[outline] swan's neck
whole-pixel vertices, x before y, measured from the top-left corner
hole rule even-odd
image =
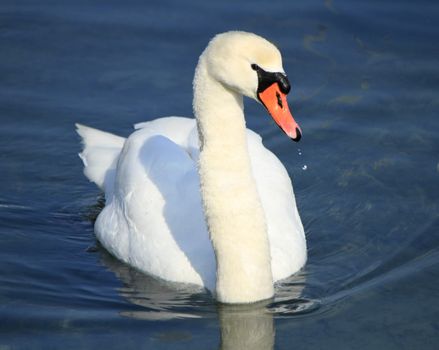
[[[218,300],[229,303],[246,303],[266,299],[273,296],[273,284],[270,252],[265,217],[252,172],[248,150],[242,96],[228,89],[209,75],[201,58],[196,73],[194,83],[194,110],[197,120],[200,139],[200,148],[199,171],[204,209],[211,240],[215,251],[217,263],[217,276],[216,291]]]

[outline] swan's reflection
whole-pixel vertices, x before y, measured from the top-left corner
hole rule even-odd
[[[103,264],[107,267],[125,284],[119,291],[121,295],[132,303],[141,306],[140,310],[122,312],[123,316],[149,320],[166,320],[180,318],[219,318],[220,330],[220,349],[273,349],[275,340],[274,317],[283,317],[314,310],[311,301],[299,298],[305,285],[305,275],[301,274],[294,276],[277,287],[277,292],[274,300],[247,305],[227,305],[217,303],[208,292],[197,286],[182,284],[169,283],[144,274],[119,261],[106,252],[103,248],[98,248]]]
[[[274,345],[275,332],[274,327],[273,315],[267,307],[270,302],[263,302],[261,303],[246,305],[220,305],[218,308],[220,327],[221,340],[220,349],[225,350],[233,349],[233,350],[256,349],[264,350],[273,349]]]
[[[276,295],[274,300],[265,301],[253,304],[245,305],[228,305],[222,304],[218,306],[218,311],[220,323],[221,341],[220,349],[233,349],[237,350],[252,349],[261,349],[259,350],[274,349],[275,335],[274,317],[285,317],[309,312],[314,310],[318,305],[316,302],[300,298],[305,285],[305,274],[298,274],[286,280],[276,288]]]
[[[102,263],[114,273],[123,282],[123,286],[119,290],[120,295],[132,303],[142,307],[140,310],[127,311],[122,313],[123,316],[127,316],[135,318],[151,320],[165,320],[179,318],[190,318],[215,317],[216,307],[212,301],[212,297],[207,293],[205,289],[194,285],[174,283],[164,281],[145,274],[123,263],[112,256],[103,248],[99,246],[99,251]]]

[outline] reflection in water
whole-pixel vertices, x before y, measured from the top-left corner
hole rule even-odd
[[[237,350],[252,349],[273,349],[275,332],[274,327],[273,314],[267,308],[268,301],[249,305],[219,305],[218,309],[220,324],[220,330],[221,338],[220,349],[225,350],[233,349]]]
[[[186,284],[169,283],[144,274],[117,260],[102,248],[98,247],[102,262],[125,284],[119,291],[120,295],[135,305],[141,306],[141,308],[122,312],[123,316],[153,321],[160,320],[199,318],[219,318],[220,332],[220,349],[273,349],[275,340],[275,331],[274,318],[283,317],[289,317],[314,311],[320,305],[313,301],[300,298],[305,285],[305,274],[297,274],[276,287],[276,297],[272,300],[246,305],[227,305],[217,303],[207,291],[200,287]]]
[[[132,310],[121,313],[122,315],[141,319],[152,320],[164,320],[180,318],[190,318],[213,317],[216,311],[210,295],[205,289],[195,285],[167,282],[145,274],[112,257],[104,248],[99,247],[102,262],[123,282],[123,286],[119,291],[120,295],[134,304],[143,307],[139,310]]]

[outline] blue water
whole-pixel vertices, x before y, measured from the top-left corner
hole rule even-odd
[[[226,1],[221,2],[164,0],[156,1],[1,1],[0,10],[0,349],[11,349],[245,349],[436,349],[439,345],[439,25],[439,4],[434,1]],[[179,289],[138,272],[115,260],[96,243],[92,224],[103,203],[98,189],[84,178],[79,157],[80,145],[72,124],[78,122],[127,136],[133,123],[170,115],[191,116],[192,76],[199,55],[213,34],[235,28],[255,32],[275,42],[283,52],[284,66],[294,87],[288,100],[304,134],[300,144],[291,143],[269,119],[259,104],[246,100],[247,125],[263,136],[265,145],[279,157],[293,178],[298,205],[308,238],[309,260],[304,270],[281,285],[273,302],[245,307],[220,306],[206,293],[195,293],[188,287]]]

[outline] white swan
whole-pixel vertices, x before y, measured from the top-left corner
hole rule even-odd
[[[242,32],[226,32],[213,38],[201,56],[195,72],[193,105],[196,119],[168,117],[136,125],[136,130],[127,139],[77,124],[77,131],[83,140],[84,149],[80,156],[84,162],[84,174],[105,192],[106,205],[95,222],[95,234],[104,247],[118,258],[143,271],[169,281],[198,284],[214,291],[218,300],[227,303],[248,303],[273,297],[273,282],[287,277],[300,269],[306,261],[306,243],[302,224],[297,209],[291,182],[285,169],[278,159],[262,145],[260,136],[245,127],[243,108],[243,95],[260,101],[287,135],[296,140],[300,138],[300,130],[289,111],[286,99],[290,86],[283,70],[280,52],[273,44],[254,34]]]

